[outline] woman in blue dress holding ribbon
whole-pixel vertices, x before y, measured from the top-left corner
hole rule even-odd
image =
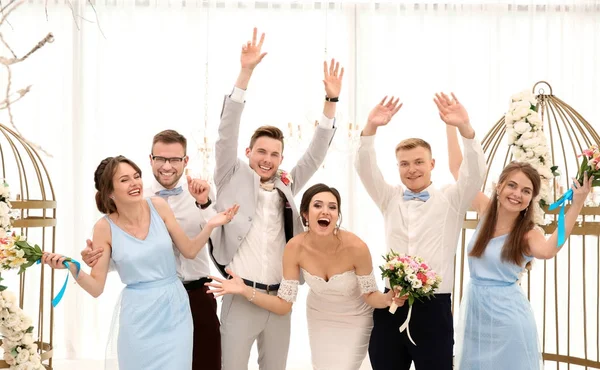
[[[165,370],[190,370],[192,365],[193,326],[188,296],[176,273],[176,263],[172,249],[174,244],[185,258],[194,258],[206,243],[213,229],[230,221],[237,212],[238,205],[214,216],[194,239],[189,239],[179,225],[167,203],[159,197],[144,199],[141,171],[136,164],[122,156],[104,158],[95,172],[96,201],[99,211],[106,215],[95,224],[93,235],[93,247],[111,251],[103,254],[89,275],[79,271],[73,264],[64,264],[65,257],[57,254],[45,254],[42,260],[53,268],[63,268],[67,265],[80,286],[94,297],[98,297],[103,291],[111,259],[125,286],[121,297],[120,308],[116,310],[113,325],[118,324],[117,354],[119,370]],[[196,191],[190,185],[190,192]]]
[[[474,235],[467,248],[470,277],[469,286],[461,304],[460,322],[457,331],[457,362],[459,370],[535,370],[542,370],[542,358],[538,343],[536,324],[531,306],[525,294],[518,284],[519,275],[533,258],[550,259],[556,255],[568,237],[590,191],[593,178],[584,177],[583,186],[575,179],[572,189],[572,205],[560,221],[557,229],[547,240],[542,230],[533,223],[534,207],[529,207],[539,194],[541,183],[540,174],[528,163],[513,162],[505,167],[490,198],[481,192],[476,198],[472,205],[481,217]],[[457,135],[448,130],[448,143],[451,172],[462,161],[458,142],[451,139]]]

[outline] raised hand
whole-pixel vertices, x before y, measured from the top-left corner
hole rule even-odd
[[[342,67],[340,71],[340,64],[333,59],[332,59],[328,67],[326,60],[323,64],[324,66],[324,78],[323,82],[324,84],[327,97],[332,98],[338,98],[341,91],[342,81],[344,73],[344,68]]]
[[[461,128],[470,124],[469,117],[467,112],[463,105],[459,102],[454,93],[451,93],[452,99],[450,99],[445,93],[436,93],[434,101],[438,108],[440,118],[448,125]]]
[[[229,279],[225,279],[212,276],[208,277],[214,281],[209,283],[205,283],[205,286],[212,288],[206,293],[213,294],[215,298],[227,294],[243,294],[246,288],[247,287],[242,279],[231,271],[232,270],[227,269],[226,272],[233,278]]]
[[[208,225],[214,227],[222,226],[223,225],[230,222],[234,218],[237,213],[239,209],[239,205],[236,204],[223,212],[221,212],[212,217],[208,222]]]
[[[252,40],[243,45],[242,47],[240,59],[242,69],[253,70],[262,60],[268,53],[261,53],[261,49],[264,41],[265,35],[263,32],[261,35],[260,40],[257,45],[257,29],[256,26],[253,30],[253,35]]]
[[[369,114],[368,119],[367,125],[378,127],[382,126],[387,125],[395,114],[399,111],[403,104],[399,102],[399,98],[394,99],[393,95],[389,100],[387,96],[382,99],[382,101],[373,108]]]
[[[103,253],[103,248],[97,248],[95,251],[93,248],[91,239],[86,239],[86,248],[81,251],[81,256],[85,264],[90,267],[94,267]]]
[[[585,172],[583,181],[583,185],[580,185],[578,180],[575,178],[573,178],[573,183],[572,187],[573,193],[573,204],[576,204],[582,206],[585,204],[585,201],[589,194],[592,188],[592,184],[594,180],[594,175],[588,178],[588,174],[589,173]]]
[[[187,176],[188,189],[190,193],[194,198],[198,204],[202,205],[208,202],[210,186],[208,182],[200,179],[193,179],[189,176]]]

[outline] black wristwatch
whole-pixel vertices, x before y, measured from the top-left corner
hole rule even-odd
[[[209,207],[212,203],[212,201],[209,197],[206,203],[201,205],[196,201],[195,203],[198,208],[202,210],[204,210]]]
[[[339,101],[339,97],[333,97],[331,98],[327,96],[325,98],[326,101],[331,102],[337,102]]]

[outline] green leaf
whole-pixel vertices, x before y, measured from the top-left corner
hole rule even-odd
[[[26,333],[33,333],[34,328],[35,327],[31,326],[26,330]]]
[[[409,306],[412,306],[414,302],[414,298],[413,295],[409,295],[408,298]]]
[[[0,285],[0,292],[5,290],[8,288],[6,286]]]

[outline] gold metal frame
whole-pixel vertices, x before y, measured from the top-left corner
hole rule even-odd
[[[17,200],[11,202],[13,210],[20,211],[21,217],[13,222],[13,230],[29,238],[30,232],[35,233],[35,238],[30,241],[37,244],[45,251],[55,252],[56,234],[56,208],[57,204],[53,187],[48,171],[36,149],[10,128],[0,123],[0,178],[6,178],[7,173],[17,173],[17,178],[10,177],[6,179],[11,187],[11,191],[19,194]],[[53,340],[54,311],[50,301],[54,294],[54,271],[50,269],[45,269],[42,263],[39,281],[39,304],[37,321],[33,318],[38,348],[44,368],[52,370]],[[27,271],[20,275],[20,279],[18,301],[21,308],[25,306],[25,284],[27,276]],[[9,368],[5,361],[0,360],[0,368]]]
[[[600,264],[600,207],[589,207],[585,206],[571,235],[581,236],[582,243],[567,241],[560,255],[567,254],[569,281],[573,270],[583,272],[583,287],[582,300],[577,302],[572,295],[570,283],[565,293],[558,288],[558,266],[556,258],[543,261],[543,264],[537,264],[534,268],[543,268],[544,281],[542,298],[543,314],[541,346],[543,358],[546,363],[555,361],[557,370],[561,363],[583,366],[587,368],[600,369],[600,272],[598,268]],[[561,185],[570,183],[569,179],[576,176],[579,166],[579,155],[585,149],[595,144],[600,146],[600,137],[594,129],[577,111],[553,94],[551,86],[546,81],[540,81],[533,86],[534,94],[539,85],[548,86],[548,95],[543,87],[538,89],[537,100],[537,107],[543,121],[543,129],[546,133],[553,163],[559,166],[561,176],[552,180],[553,199],[557,200],[566,190]],[[513,159],[510,148],[506,145],[502,145],[505,135],[505,120],[503,116],[485,136],[482,143],[486,158],[487,170],[483,191],[496,180],[498,173]],[[452,296],[460,299],[453,301],[453,312],[462,298],[466,285],[465,272],[465,249],[470,238],[466,231],[475,229],[479,216],[473,212],[468,212],[463,225],[460,244],[455,261],[456,277]],[[589,297],[586,288],[585,276],[587,267],[586,258],[586,248],[595,248],[598,258],[596,262],[597,290],[594,297]],[[584,344],[584,358],[572,356],[570,340],[572,329],[581,334]],[[570,320],[571,308],[580,303],[583,308],[583,328],[572,328]],[[558,210],[550,211],[545,208],[546,214],[553,220],[543,228],[547,234],[555,232]],[[571,261],[571,247],[573,243],[573,248],[583,248],[583,266],[576,266]],[[523,284],[528,296],[531,301],[530,271]],[[588,344],[589,340],[595,340],[596,356],[588,355]],[[566,300],[567,304],[566,316],[559,311],[558,301]],[[588,335],[588,322],[596,322],[595,335]],[[567,323],[567,332],[563,333],[559,325],[559,320]],[[547,302],[551,297],[554,302],[553,311],[547,310]],[[547,322],[553,322],[554,336],[549,333]],[[559,339],[566,336],[567,348],[561,347]],[[553,340],[556,350],[551,352],[546,344]],[[595,309],[590,313],[590,302],[595,303]],[[549,281],[545,278],[551,272],[554,279]]]

